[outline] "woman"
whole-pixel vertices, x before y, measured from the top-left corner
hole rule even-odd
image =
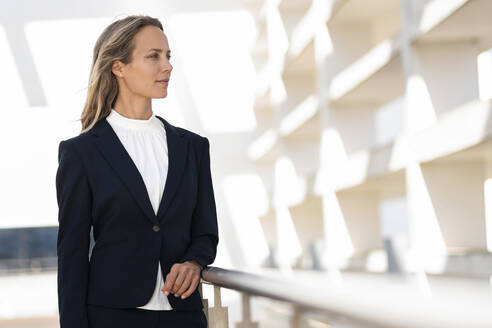
[[[206,327],[207,323],[198,286],[203,268],[214,262],[218,240],[218,231],[215,202],[210,169],[209,139],[187,130],[173,125],[152,112],[151,98],[165,98],[172,69],[169,46],[160,21],[148,16],[134,15],[114,22],[105,29],[95,44],[87,98],[81,117],[82,130],[79,135],[60,142],[56,178],[59,229],[57,243],[58,265],[58,297],[61,328],[162,327]],[[89,257],[90,235],[92,226],[95,244]]]

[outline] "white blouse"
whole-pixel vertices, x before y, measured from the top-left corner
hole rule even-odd
[[[106,118],[138,169],[144,181],[153,208],[156,215],[162,197],[167,176],[168,164],[168,154],[166,134],[165,128],[163,124],[154,114],[147,120],[133,119],[123,116],[112,108],[110,113]],[[167,297],[161,290],[164,284],[161,268],[158,261],[157,270],[157,280],[153,294],[148,303],[137,308],[152,310],[171,310],[173,309],[169,302]]]

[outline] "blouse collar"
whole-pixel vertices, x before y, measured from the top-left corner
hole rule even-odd
[[[154,128],[158,126],[160,122],[153,112],[149,119],[133,119],[122,115],[112,108],[110,114],[105,119],[110,123],[122,127],[135,130],[144,130]]]

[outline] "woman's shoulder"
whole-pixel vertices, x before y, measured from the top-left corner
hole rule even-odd
[[[184,137],[188,138],[189,141],[192,147],[197,155],[202,153],[203,148],[208,144],[208,138],[204,136],[203,136],[196,132],[191,130],[180,127],[176,127],[176,129],[177,129],[183,133]]]
[[[74,136],[64,139],[60,140],[58,145],[59,151],[63,148],[64,149],[68,149],[77,153],[81,155],[83,155],[90,146],[89,139],[89,134],[90,130],[81,133],[78,135]]]
[[[194,131],[190,130],[180,127],[176,127],[176,129],[182,133],[191,141],[192,141],[196,143],[200,143],[204,142],[205,137]]]
[[[76,147],[81,145],[87,143],[89,138],[89,134],[90,130],[81,133],[78,135],[73,136],[62,140],[59,142],[64,142],[64,143],[76,146]]]
[[[197,158],[201,158],[201,154],[203,154],[204,149],[207,149],[209,144],[208,138],[192,130],[181,127],[175,126],[174,127],[177,131],[183,135],[183,137],[188,139],[191,148],[195,154],[196,159]]]
[[[198,132],[185,128],[172,124],[168,122],[169,126],[173,129],[174,129],[180,134],[188,140],[195,146],[201,147],[203,145],[207,138],[206,137],[199,134]]]

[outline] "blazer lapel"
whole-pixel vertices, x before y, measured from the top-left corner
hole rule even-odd
[[[104,119],[100,120],[89,132],[94,138],[95,144],[104,157],[115,171],[146,216],[150,219],[153,224],[158,224],[162,219],[176,190],[183,172],[188,149],[188,144],[182,133],[162,118],[156,115],[164,124],[166,131],[168,150],[169,166],[164,192],[156,215],[151,204],[145,184],[141,175],[130,156],[109,123]]]
[[[168,148],[168,156],[169,160],[168,171],[163,194],[157,214],[158,220],[162,222],[166,212],[180,183],[185,167],[187,156],[188,158],[188,143],[187,138],[184,138],[184,133],[169,123],[163,118],[157,115],[156,115],[164,124],[166,131],[166,136]]]

